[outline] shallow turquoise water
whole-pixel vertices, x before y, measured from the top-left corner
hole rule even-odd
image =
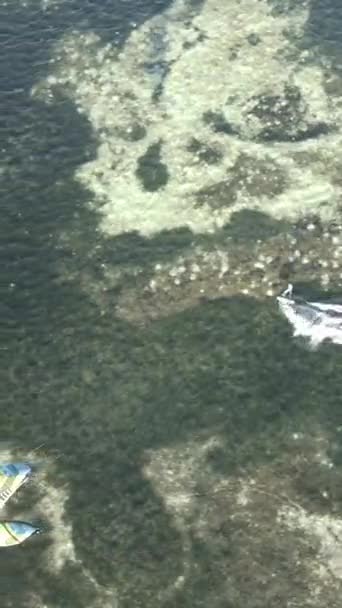
[[[41,522],[47,534],[21,548],[0,552],[1,606],[35,607],[35,592],[50,607],[95,608],[97,591],[91,578],[104,587],[121,589],[118,606],[247,606],[285,606],[286,590],[281,589],[278,603],[265,597],[261,583],[244,582],[241,572],[246,564],[238,553],[234,527],[216,530],[218,541],[210,546],[194,536],[191,552],[192,565],[185,585],[179,592],[163,597],[163,592],[183,571],[183,536],[150,479],[142,474],[149,451],[177,450],[180,444],[203,441],[219,433],[222,443],[207,452],[204,471],[216,479],[270,465],[281,466],[288,452],[287,434],[318,427],[329,437],[335,477],[314,470],[308,475],[286,469],[286,476],[294,475],[302,504],[313,510],[341,512],[340,474],[341,450],[338,428],[342,423],[341,396],[341,353],[332,345],[312,354],[291,340],[290,329],[277,312],[273,301],[262,302],[242,295],[197,303],[192,309],[175,313],[170,302],[170,314],[149,325],[132,324],[113,314],[121,286],[109,295],[111,306],[102,313],[76,282],[59,272],[61,266],[86,275],[88,282],[101,276],[103,259],[120,268],[140,263],[146,271],[159,260],[171,260],[192,242],[202,243],[216,238],[194,237],[187,229],[168,232],[149,240],[135,234],[106,241],[92,229],[98,218],[86,205],[89,197],[72,178],[76,167],[95,155],[95,142],[91,127],[62,92],[58,101],[49,107],[30,98],[31,86],[47,73],[51,44],[72,28],[95,31],[104,39],[122,45],[131,28],[167,6],[168,2],[133,2],[117,4],[68,2],[46,12],[21,6],[16,2],[0,7],[0,149],[1,253],[0,312],[1,394],[0,437],[15,453],[24,455],[44,442],[39,454],[40,469],[55,461],[50,481],[58,488],[68,487],[64,522],[72,522],[72,539],[79,562],[65,563],[58,574],[45,567],[54,538],[54,519],[39,506],[45,488],[29,486],[9,513],[13,517],[23,509],[30,521]],[[306,44],[312,39],[338,64],[339,58],[340,8],[312,1]],[[220,568],[227,558],[236,564],[231,597],[221,587],[223,573]],[[255,238],[249,223],[233,229],[234,237]],[[334,497],[327,507],[318,489],[328,485]],[[65,232],[73,233],[78,246],[76,254],[71,243],[59,238]],[[208,495],[207,479],[195,486],[193,492]],[[264,239],[277,229],[276,223],[266,225]]]

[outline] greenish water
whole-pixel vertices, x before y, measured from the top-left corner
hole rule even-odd
[[[30,88],[47,74],[52,44],[72,28],[97,32],[103,40],[123,45],[131,29],[165,8],[169,2],[65,2],[45,11],[13,1],[0,7],[0,202],[1,209],[0,354],[0,439],[9,444],[16,458],[26,458],[29,451],[44,443],[38,454],[40,470],[48,469],[47,483],[67,491],[64,518],[58,525],[71,525],[76,561],[65,561],[59,573],[47,565],[56,534],[52,515],[40,507],[44,489],[33,481],[10,510],[11,518],[24,511],[28,520],[41,522],[47,533],[19,548],[0,551],[1,608],[36,606],[36,596],[50,608],[92,608],[100,604],[96,584],[117,590],[118,604],[112,597],[110,606],[129,607],[175,606],[237,608],[285,605],[292,587],[306,607],[306,589],[301,580],[294,580],[290,564],[283,581],[269,595],[262,580],[249,581],[241,545],[242,524],[229,517],[231,506],[217,499],[221,515],[211,525],[211,542],[205,542],[196,531],[196,509],[202,513],[202,501],[212,503],[210,478],[219,481],[231,476],[252,475],[261,467],[282,471],[285,479],[294,479],[294,496],[311,512],[342,514],[341,474],[342,362],[339,347],[327,346],[311,353],[292,340],[290,328],[280,316],[272,299],[260,300],[244,295],[197,301],[185,311],[174,310],[170,294],[170,312],[150,324],[133,323],[114,313],[124,279],[110,293],[102,310],[84,293],[79,276],[94,284],[102,278],[104,264],[128,270],[139,264],[147,276],[154,263],[171,261],[191,245],[206,246],[267,238],[294,228],[259,214],[239,217],[215,236],[195,236],[187,229],[164,231],[149,240],[135,233],[107,239],[93,229],[99,218],[87,205],[89,194],[74,181],[74,169],[95,156],[96,144],[90,125],[61,90],[58,101],[48,105],[30,98]],[[205,442],[212,436],[220,436],[220,442],[205,453],[202,476],[195,477],[192,492],[200,497],[195,510],[186,518],[188,550],[184,558],[184,535],[145,470],[151,453],[176,452],[182,445]],[[315,0],[311,4],[307,45],[312,38],[338,63],[340,9]],[[292,464],[288,436],[316,428],[327,438],[334,469]],[[279,571],[293,559],[290,548],[257,531],[252,533],[261,538],[254,559]],[[184,585],[164,593],[184,571],[184,560],[187,565]],[[60,269],[65,267],[76,280],[71,280]],[[324,489],[329,489],[329,501],[321,497]]]

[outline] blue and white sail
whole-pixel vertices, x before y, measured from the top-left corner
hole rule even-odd
[[[19,521],[0,521],[0,547],[7,547],[16,545],[20,544],[33,535],[40,532],[39,528],[28,523]]]

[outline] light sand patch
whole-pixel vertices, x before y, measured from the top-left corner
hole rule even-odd
[[[42,467],[41,471],[36,474],[35,479],[32,483],[37,483],[39,488],[42,493],[42,497],[38,504],[38,508],[42,518],[48,521],[52,543],[46,551],[46,557],[45,564],[52,574],[57,574],[62,571],[63,567],[69,564],[74,563],[81,567],[81,572],[95,592],[95,596],[88,608],[116,608],[118,605],[117,594],[114,588],[105,588],[99,585],[88,569],[84,567],[81,560],[77,557],[73,540],[73,528],[71,522],[67,519],[65,506],[69,496],[70,491],[67,486],[57,488],[51,484],[51,482],[46,480],[47,469]],[[53,465],[53,461],[50,464],[50,478]]]
[[[281,524],[285,524],[288,528],[294,531],[301,530],[310,537],[315,537],[319,544],[319,552],[316,567],[317,575],[321,577],[326,577],[327,571],[339,580],[342,580],[342,519],[329,515],[325,515],[311,514],[303,509],[295,509],[292,507],[282,507],[279,511],[278,516],[278,520]]]
[[[202,442],[198,441],[190,442],[184,445],[180,445],[174,448],[164,448],[156,452],[152,451],[146,453],[150,459],[144,470],[144,475],[151,480],[158,494],[163,498],[166,508],[174,515],[183,518],[193,508],[196,497],[196,485],[201,467],[205,462],[208,451],[215,446],[219,446],[221,442],[219,437],[214,436]]]
[[[207,591],[213,606],[219,597],[236,597],[236,605],[242,605],[243,593],[251,593],[253,597],[277,597],[277,601],[284,601],[284,605],[326,608],[337,605],[341,588],[342,566],[342,524],[340,518],[331,514],[323,516],[316,512],[309,513],[301,504],[305,496],[293,482],[293,470],[304,475],[313,466],[323,471],[326,467],[320,456],[329,442],[329,437],[320,429],[309,424],[306,433],[296,432],[284,437],[283,454],[277,464],[260,464],[249,473],[241,471],[226,476],[214,472],[207,460],[211,450],[225,450],[225,442],[219,435],[187,442],[168,448],[148,451],[144,473],[164,503],[182,537],[184,569],[181,578],[187,589],[196,583],[196,575],[206,554],[208,561],[203,569],[214,567],[216,575],[216,592]],[[177,591],[176,582],[167,591],[168,598]],[[206,547],[199,557],[196,550],[197,542]],[[324,484],[324,479],[317,477],[317,490]]]
[[[39,503],[39,508],[42,517],[48,521],[51,528],[50,535],[53,541],[47,551],[48,552],[46,563],[52,573],[61,571],[64,565],[68,562],[76,562],[75,548],[73,542],[73,532],[71,523],[67,519],[65,515],[65,504],[68,498],[69,493],[67,488],[57,488],[47,482],[38,475],[35,480],[38,484],[40,489],[43,490],[43,496]]]
[[[192,543],[187,522],[195,516],[198,505],[198,494],[196,486],[201,475],[200,470],[205,464],[205,460],[209,449],[220,444],[220,438],[214,436],[204,441],[195,441],[179,445],[174,448],[163,448],[157,451],[150,450],[146,453],[147,461],[143,471],[144,476],[151,481],[155,491],[162,499],[166,509],[172,516],[174,520],[174,524],[181,535],[183,547],[183,571],[162,595],[161,599],[166,600],[188,583],[192,568]],[[203,474],[206,476],[204,467]]]
[[[341,109],[325,94],[324,83],[326,67],[316,63],[309,51],[299,52],[289,40],[287,33],[300,36],[309,12],[303,7],[287,15],[273,16],[267,1],[247,0],[242,7],[237,0],[228,3],[206,0],[199,15],[192,14],[181,1],[175,2],[170,9],[134,30],[120,53],[109,45],[104,46],[95,34],[70,34],[57,45],[51,65],[51,76],[34,88],[33,93],[48,101],[52,99],[55,86],[64,89],[91,122],[99,141],[96,159],[79,167],[75,177],[90,193],[91,203],[101,214],[100,228],[105,234],[114,235],[136,230],[145,235],[186,225],[195,233],[213,232],[229,221],[232,212],[242,208],[260,209],[278,218],[296,218],[302,214],[315,212],[325,218],[335,216],[341,189],[332,183],[331,174],[341,156],[341,138],[335,127],[342,123]],[[287,178],[283,191],[275,194],[271,183],[260,192],[260,181],[255,194],[243,184],[231,193],[229,187],[241,155],[264,161],[270,159]],[[290,141],[264,141],[264,131],[275,126],[267,123],[267,111],[261,108],[270,103],[287,124]],[[198,206],[197,192],[227,181],[227,191],[220,207],[213,208],[212,200]],[[291,134],[311,124],[325,124],[332,130],[319,137],[305,137],[291,142]],[[194,137],[207,149],[220,154],[220,162],[208,164],[188,147]],[[299,93],[301,118],[288,107],[284,94],[285,88]],[[146,160],[159,145],[158,164],[153,168]],[[300,164],[296,158],[297,153],[311,156],[311,162]],[[222,125],[214,127],[209,119],[219,114]],[[145,188],[137,170],[142,163],[145,174]],[[291,62],[287,57],[292,52]]]

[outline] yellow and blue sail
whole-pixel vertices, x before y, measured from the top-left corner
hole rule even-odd
[[[28,479],[32,472],[31,467],[25,463],[12,463],[0,465],[0,508],[4,506],[9,499]]]
[[[28,479],[32,472],[31,466],[26,463],[10,463],[0,465],[0,509],[4,506],[11,497]],[[20,544],[26,539],[40,531],[37,527],[25,522],[17,521],[0,521],[0,547],[7,547]]]
[[[15,521],[0,521],[0,547],[7,547],[16,545],[20,544],[25,540],[35,534],[39,533],[41,531],[37,527],[25,522]]]

